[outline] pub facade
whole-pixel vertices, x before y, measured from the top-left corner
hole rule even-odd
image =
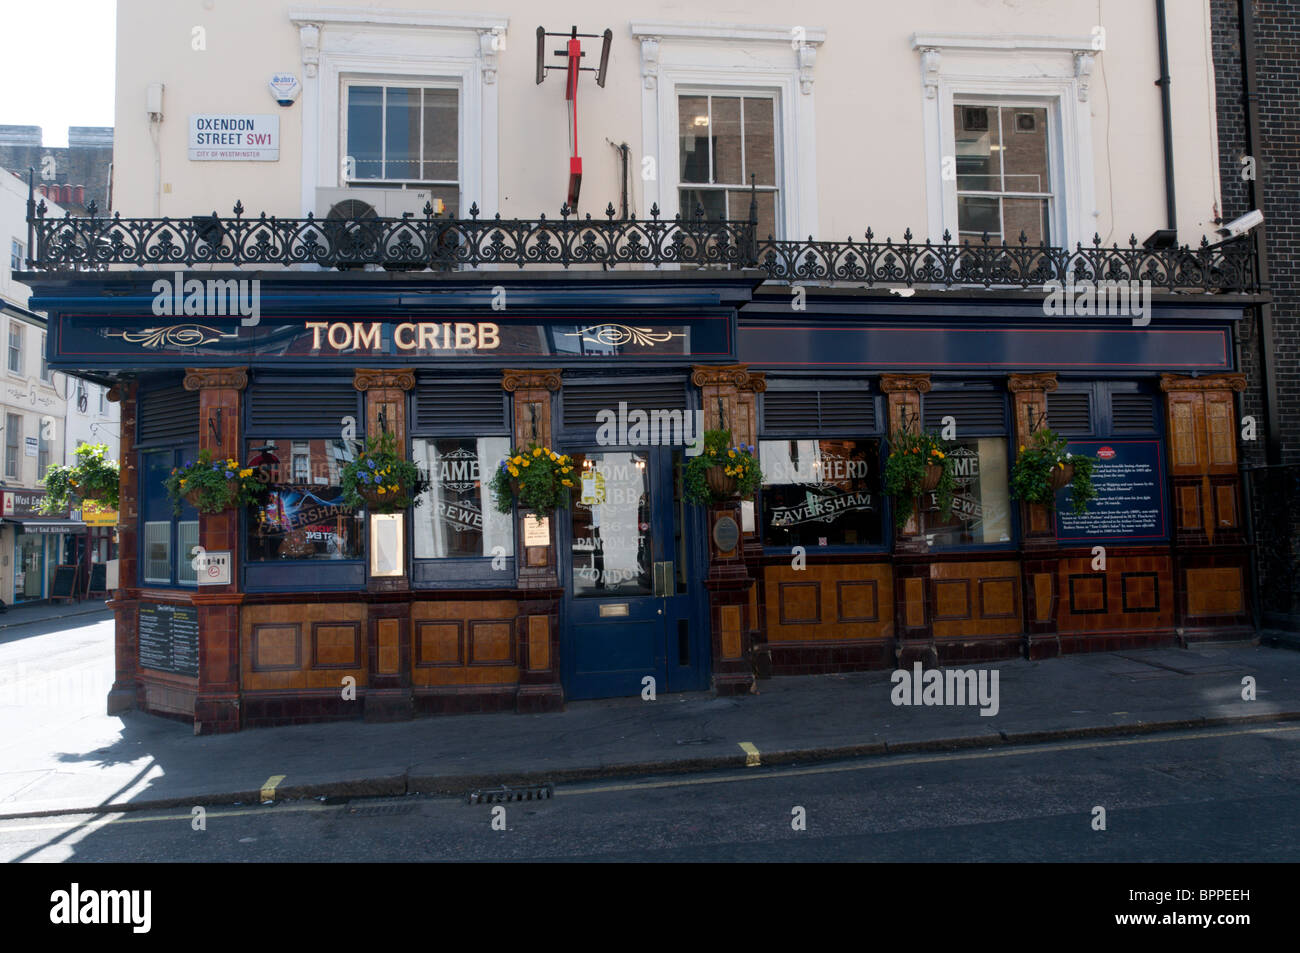
[[[941,238],[803,239],[805,225],[844,214],[816,188],[844,173],[810,98],[830,104],[860,66],[833,38],[856,30],[636,21],[586,32],[530,43],[534,23],[417,11],[292,10],[270,3],[260,44],[300,56],[302,91],[272,115],[214,122],[193,121],[170,214],[140,215],[150,188],[132,172],[120,215],[54,219],[31,203],[31,306],[49,315],[48,363],[111,384],[122,422],[116,680],[108,704],[192,720],[198,733],[313,720],[477,711],[556,711],[572,700],[679,691],[750,692],[760,678],[925,664],[936,665],[1252,637],[1250,534],[1236,459],[1241,392],[1237,326],[1261,299],[1250,242],[1093,239],[1090,85],[1097,50],[1087,23],[1058,38],[1016,33],[1007,45],[918,21],[913,32],[881,39],[915,84],[919,164],[909,211]],[[525,116],[554,59],[549,44],[564,46],[576,95],[639,113],[634,145],[606,162],[568,163],[560,214],[514,217],[509,194],[554,195],[502,140],[532,135],[540,157],[553,141]],[[1095,459],[1097,497],[1082,514],[1013,498],[1009,476],[1020,448],[1046,426]],[[418,505],[391,521],[345,503],[340,475],[369,437],[389,433],[427,481]],[[496,509],[488,482],[512,449],[536,445],[571,457],[577,479],[567,504],[544,516]],[[252,506],[209,514],[171,502],[162,483],[204,449],[267,474],[267,495]],[[756,448],[764,479],[753,499],[692,505],[682,475],[702,428]],[[956,483],[951,516],[931,498],[891,500],[881,479],[893,436],[920,428],[944,435]],[[275,179],[304,198],[282,214],[199,214],[215,181],[276,201]],[[216,128],[277,137],[220,146],[264,156],[236,164],[212,156]],[[192,119],[204,117],[202,66],[175,83]],[[895,188],[883,170],[853,206],[893,208]],[[139,60],[120,55],[119,98],[143,85]],[[375,80],[370,48],[394,50],[389,79]],[[118,152],[149,141],[121,123]],[[1159,229],[1128,214],[1105,228]],[[1160,182],[1158,160],[1130,172]],[[401,51],[431,41],[429,62]],[[575,65],[600,61],[600,85]]]

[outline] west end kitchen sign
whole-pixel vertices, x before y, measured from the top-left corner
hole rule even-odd
[[[188,159],[195,161],[279,161],[279,116],[266,114],[260,115],[194,114],[190,117]]]

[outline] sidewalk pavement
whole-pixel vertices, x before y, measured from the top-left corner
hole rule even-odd
[[[70,617],[109,612],[105,605],[105,597],[85,599],[79,602],[60,602],[48,601],[30,604],[9,605],[4,612],[0,612],[0,630],[16,626],[49,621]]]
[[[751,762],[774,765],[917,751],[1006,746],[1040,741],[1231,725],[1261,725],[1300,719],[1300,652],[1242,644],[1079,655],[1038,662],[1012,660],[976,667],[999,673],[999,711],[982,717],[977,706],[894,706],[890,671],[760,680],[759,694],[721,698],[705,693],[570,703],[565,712],[535,715],[495,714],[420,717],[408,722],[376,724],[354,721],[248,730],[226,735],[194,736],[190,725],[136,712],[106,717],[102,694],[90,700],[85,715],[50,731],[35,723],[17,739],[0,740],[0,817],[232,803],[312,796],[395,795],[418,792],[462,795],[481,787],[740,768]],[[1242,700],[1244,676],[1256,678],[1257,701]],[[23,712],[40,718],[39,705]],[[265,788],[282,775],[272,794]]]

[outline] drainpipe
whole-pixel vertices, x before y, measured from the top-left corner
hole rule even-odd
[[[1262,154],[1263,140],[1260,131],[1255,50],[1256,46],[1252,4],[1246,0],[1238,0],[1242,63],[1242,84],[1246,118],[1246,154],[1255,158],[1255,177],[1248,180],[1249,207],[1264,212],[1264,190],[1259,184],[1259,178],[1268,167]],[[1265,301],[1256,306],[1257,330],[1261,360],[1261,379],[1266,435],[1266,459],[1270,468],[1282,464],[1282,445],[1273,350],[1272,302]],[[1258,281],[1262,290],[1268,293],[1270,284],[1265,224],[1260,224],[1251,231],[1255,245]]]
[[[1164,168],[1167,214],[1167,228],[1176,234],[1177,229],[1173,151],[1169,68],[1165,0],[1156,0],[1156,7],[1160,77],[1155,84],[1161,87],[1164,157]]]

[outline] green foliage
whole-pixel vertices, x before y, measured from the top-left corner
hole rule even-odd
[[[395,435],[389,432],[367,438],[365,449],[344,467],[341,477],[341,486],[345,503],[355,509],[366,507],[371,513],[393,513],[419,504],[419,495],[427,485],[415,463],[406,459],[404,454],[398,451]]]
[[[726,476],[736,479],[735,498],[751,499],[764,479],[753,446],[742,443],[731,445],[731,430],[706,430],[703,437],[703,450],[699,455],[688,458],[684,468],[683,478],[685,499],[691,503],[705,506],[727,498],[714,492],[707,484],[707,471],[714,467],[721,467]]]
[[[47,494],[40,511],[47,514],[62,512],[66,507],[79,505],[84,499],[102,503],[111,509],[117,509],[119,502],[119,462],[106,458],[108,447],[102,444],[84,444],[75,450],[76,463],[69,465],[56,465],[49,468],[44,479]]]
[[[1088,503],[1098,495],[1091,479],[1097,461],[1093,457],[1069,453],[1067,439],[1046,427],[1031,434],[1029,445],[1021,445],[1011,474],[1010,487],[1012,496],[1025,502],[1043,504],[1055,507],[1056,495],[1050,484],[1052,471],[1073,464],[1074,474],[1070,482],[1073,514],[1078,515],[1085,511]]]
[[[890,437],[890,452],[885,465],[885,490],[894,500],[894,517],[896,529],[900,530],[905,526],[912,511],[912,501],[921,496],[927,465],[941,466],[940,480],[932,492],[937,494],[941,519],[945,521],[951,516],[955,483],[949,452],[949,445],[932,432],[897,431]]]
[[[233,458],[215,459],[210,449],[205,448],[200,450],[197,461],[180,468],[174,468],[164,482],[165,490],[173,502],[175,514],[181,513],[181,501],[192,496],[191,503],[202,513],[217,513],[233,507],[243,507],[258,501],[265,494],[266,486],[258,478],[253,467],[246,467]]]
[[[571,457],[557,453],[550,448],[533,444],[527,450],[512,449],[498,465],[490,484],[496,508],[500,513],[510,513],[516,495],[521,507],[542,514],[547,514],[559,507],[569,505],[569,490],[578,483]]]

